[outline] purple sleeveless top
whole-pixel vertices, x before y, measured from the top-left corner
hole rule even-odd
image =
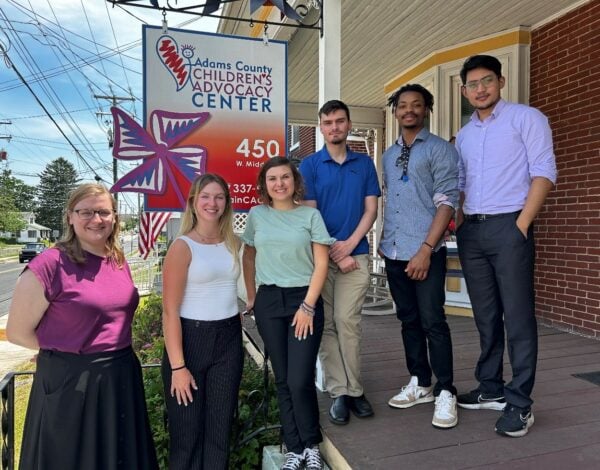
[[[118,350],[127,347],[131,344],[131,323],[139,301],[139,295],[133,283],[128,265],[124,265],[121,269],[106,259],[86,252],[86,263],[79,265],[69,260],[65,253],[56,248],[45,251],[30,261],[26,269],[30,269],[41,283],[49,305],[38,326],[36,332],[40,348],[80,354],[85,354]]]

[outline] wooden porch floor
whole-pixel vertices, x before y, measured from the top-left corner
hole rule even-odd
[[[432,427],[433,402],[404,410],[390,408],[386,401],[410,380],[405,365],[399,322],[394,315],[363,317],[362,369],[365,392],[375,409],[375,417],[361,420],[352,416],[349,425],[337,426],[330,423],[327,416],[330,400],[325,393],[319,394],[322,428],[327,438],[352,469],[512,469],[600,469],[600,387],[572,374],[600,371],[600,342],[541,326],[539,330],[539,353],[537,378],[533,396],[535,423],[526,437],[516,439],[499,436],[494,431],[494,424],[500,412],[479,410],[459,410],[459,425],[451,430],[439,430]],[[473,371],[479,352],[478,335],[472,318],[449,316],[454,355],[455,384],[460,393],[476,387]],[[510,368],[505,356],[505,377],[509,377]],[[349,467],[332,461],[335,470]]]

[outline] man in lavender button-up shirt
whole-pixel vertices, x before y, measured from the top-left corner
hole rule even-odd
[[[534,261],[533,221],[556,180],[556,170],[551,131],[546,117],[535,108],[502,100],[500,93],[505,84],[500,62],[493,56],[480,55],[468,58],[461,71],[462,93],[476,109],[470,121],[458,134],[456,144],[459,155],[459,186],[462,209],[457,212],[457,239],[460,258],[480,338],[481,352],[475,372],[479,385],[475,390],[458,396],[459,406],[469,409],[490,409],[503,410],[503,414],[496,422],[495,430],[500,434],[515,437],[523,437],[534,423],[531,395],[535,379],[538,346],[533,283]],[[503,358],[505,329],[513,375],[511,381],[505,385],[503,378]]]

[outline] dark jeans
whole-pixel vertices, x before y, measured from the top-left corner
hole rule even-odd
[[[538,346],[533,284],[534,254],[533,225],[529,228],[527,240],[516,226],[517,213],[511,213],[481,221],[466,220],[458,229],[457,238],[460,259],[468,290],[475,320],[480,336],[481,353],[475,372],[481,392],[504,395],[508,403],[520,407],[528,407],[533,402],[530,397],[535,379]],[[512,381],[504,386],[503,373],[503,359],[506,329],[508,352],[513,374]]]
[[[434,395],[438,396],[441,390],[447,390],[456,395],[456,389],[453,384],[453,361],[451,337],[444,310],[445,296],[446,256],[446,247],[431,255],[431,263],[427,278],[422,281],[415,281],[409,278],[405,271],[408,261],[385,259],[387,277],[391,295],[396,306],[397,316],[402,322],[402,334],[408,370],[412,376],[418,376],[420,386],[431,386],[432,370],[438,380],[434,388]]]
[[[323,329],[324,318],[322,299],[317,302],[315,315],[313,319],[313,335],[309,334],[305,340],[297,340],[294,335],[294,329],[291,325],[294,315],[289,313],[296,312],[305,296],[307,288],[282,288],[275,286],[261,286],[257,293],[254,308],[257,327],[269,356],[274,373],[284,442],[288,450],[300,454],[307,448],[320,443],[322,439],[319,422],[319,413],[315,382],[315,366]],[[280,316],[282,312],[288,312],[288,316]]]

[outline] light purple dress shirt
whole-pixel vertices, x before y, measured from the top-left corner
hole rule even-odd
[[[459,131],[455,144],[459,154],[459,190],[465,193],[463,208],[464,214],[494,214],[514,212],[523,209],[533,177],[543,177],[555,184],[557,175],[551,130],[547,119],[539,110],[525,105],[507,102],[501,99],[497,104],[489,117],[480,122],[476,111],[472,116],[470,122]]]

